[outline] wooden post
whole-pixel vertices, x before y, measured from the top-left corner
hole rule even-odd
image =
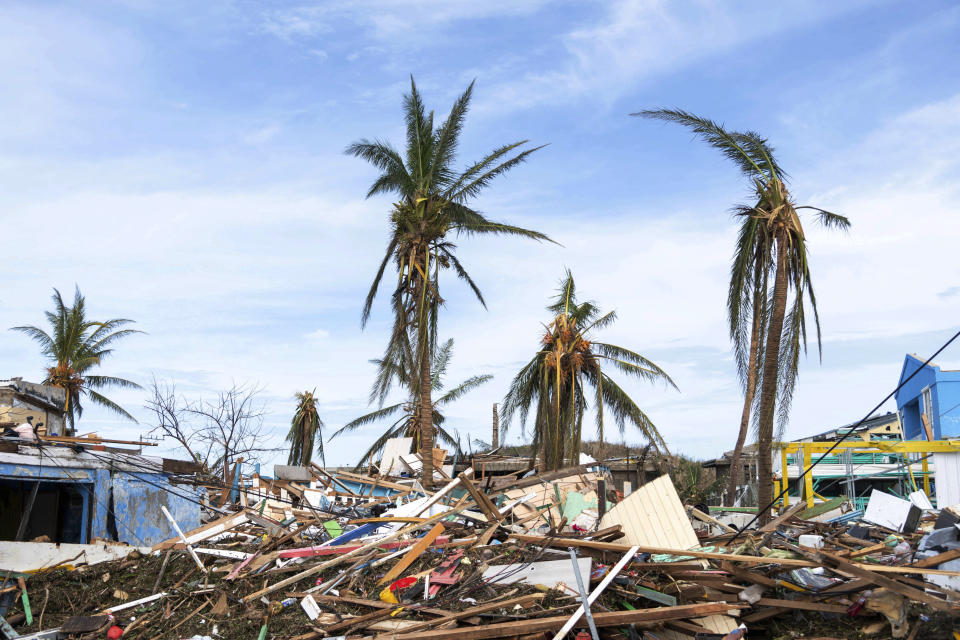
[[[929,498],[930,494],[930,487],[929,472],[928,457],[929,453],[922,456],[922,463],[921,461],[923,476],[923,488],[925,493]]]
[[[598,513],[597,528],[599,528],[600,524],[606,512],[606,481],[604,477],[597,480],[598,504]]]
[[[808,508],[812,508],[814,504],[813,478],[812,473],[807,473],[804,477],[804,496],[806,499]],[[811,467],[811,452],[809,448],[804,447],[803,454],[803,470],[806,471]]]
[[[491,446],[493,450],[497,449],[499,445],[499,427],[498,404],[494,402],[493,406],[493,410],[492,433]]]

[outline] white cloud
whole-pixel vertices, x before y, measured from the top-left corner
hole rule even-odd
[[[710,1],[675,3],[659,0],[621,0],[601,5],[608,8],[606,14],[593,24],[573,29],[562,38],[565,56],[559,56],[551,69],[535,68],[519,73],[516,67],[510,69],[505,78],[483,96],[482,108],[498,112],[589,97],[594,102],[609,104],[634,89],[640,81],[673,71],[691,63],[776,34],[821,20],[831,15],[854,9],[859,3],[839,4],[817,0],[788,5],[753,2],[732,4]]]
[[[304,336],[309,340],[327,340],[330,336],[330,332],[324,329],[317,329],[309,333]]]

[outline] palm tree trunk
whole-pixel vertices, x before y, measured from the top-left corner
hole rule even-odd
[[[426,285],[424,278],[419,278],[417,297],[419,304],[419,315],[417,329],[417,347],[419,351],[419,367],[420,381],[419,385],[420,421],[420,445],[419,452],[423,462],[421,484],[428,491],[432,490],[434,470],[433,459],[434,435],[432,393],[431,354],[427,304]],[[429,273],[429,269],[424,269],[424,273]]]
[[[756,392],[758,358],[761,320],[759,316],[760,303],[755,300],[749,353],[748,368],[744,401],[738,438],[731,459],[730,474],[726,498],[727,506],[733,506],[736,498],[737,488],[741,481],[740,459],[749,428],[751,411]],[[767,294],[764,290],[763,295]]]
[[[772,443],[779,372],[779,357],[781,336],[786,308],[788,288],[787,259],[787,239],[785,231],[776,238],[777,246],[776,272],[770,321],[767,330],[763,375],[760,396],[758,439],[758,499],[760,509],[766,506],[772,501]],[[760,514],[759,523],[763,526],[769,519],[769,511]]]

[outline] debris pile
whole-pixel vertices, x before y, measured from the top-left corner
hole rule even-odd
[[[789,506],[762,527],[740,531],[700,508],[684,507],[667,475],[623,495],[608,491],[603,467],[594,462],[546,474],[473,479],[470,469],[455,476],[449,467],[433,491],[425,491],[416,477],[376,477],[312,467],[277,468],[278,479],[243,478],[200,527],[184,532],[166,512],[177,535],[145,553],[133,550],[123,558],[90,565],[66,564],[23,575],[5,571],[2,596],[8,609],[0,638],[267,638],[301,640],[335,637],[408,640],[559,639],[566,637],[677,640],[684,638],[797,637],[951,637],[960,606],[960,509],[925,510],[890,495],[875,496],[861,518],[852,518],[842,502]]]

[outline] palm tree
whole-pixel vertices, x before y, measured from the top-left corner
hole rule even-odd
[[[134,329],[122,328],[134,322],[128,319],[114,319],[101,322],[87,319],[84,297],[76,287],[73,306],[66,306],[59,291],[55,289],[52,298],[55,310],[44,312],[51,327],[51,334],[35,326],[18,326],[11,329],[27,335],[40,344],[42,353],[50,362],[43,384],[64,388],[66,397],[64,410],[70,434],[75,431],[75,423],[83,414],[82,398],[86,396],[90,401],[134,422],[135,418],[121,407],[97,391],[111,387],[141,389],[137,383],[121,378],[89,374],[91,370],[101,365],[103,360],[114,351],[110,346],[119,339],[134,333],[143,333]]]
[[[286,440],[291,443],[288,459],[288,465],[309,466],[315,449],[325,466],[325,458],[322,434],[324,424],[319,415],[314,391],[296,392],[295,397],[297,405]]]
[[[786,423],[796,381],[801,350],[806,351],[806,322],[804,296],[809,301],[816,329],[818,352],[822,358],[820,325],[806,249],[806,240],[798,210],[814,210],[816,220],[827,228],[848,229],[851,222],[845,217],[811,205],[798,206],[786,187],[786,174],[779,165],[767,140],[755,132],[728,131],[721,125],[681,110],[659,109],[632,114],[682,125],[728,157],[753,184],[755,203],[751,206],[738,206],[735,211],[742,221],[732,267],[728,299],[729,328],[745,393],[738,447],[742,448],[752,405],[757,402],[758,497],[761,508],[770,503],[772,496],[772,448],[775,418],[781,432]],[[732,473],[738,473],[740,451],[736,450]],[[772,291],[768,287],[770,274],[774,277]],[[788,310],[788,297],[793,296]]]
[[[546,307],[554,316],[541,339],[542,347],[514,378],[504,400],[502,413],[504,434],[517,410],[524,425],[531,408],[535,406],[534,450],[541,452],[540,471],[560,469],[568,458],[572,463],[579,458],[583,415],[589,407],[588,397],[593,401],[602,456],[604,432],[604,407],[611,412],[622,435],[627,421],[637,427],[659,452],[668,452],[667,446],[654,424],[629,396],[601,367],[604,363],[623,373],[649,382],[662,381],[676,388],[672,380],[660,367],[641,355],[623,347],[590,340],[589,333],[611,325],[616,319],[616,312],[602,313],[594,302],[577,302],[574,278],[568,269],[554,303]],[[585,384],[593,388],[589,392]]]
[[[388,439],[400,437],[414,437],[414,447],[419,450],[422,437],[420,411],[423,404],[418,401],[419,374],[412,358],[408,357],[404,361],[385,364],[378,359],[372,360],[380,372],[388,371],[391,378],[410,392],[409,400],[384,407],[382,402],[377,410],[353,420],[334,433],[332,438],[370,424],[388,419],[393,421],[385,431],[360,458],[358,466],[382,452]],[[432,402],[432,424],[440,441],[459,450],[459,440],[443,428],[445,418],[440,410],[461,398],[466,394],[492,379],[492,374],[472,376],[454,387]],[[444,379],[452,356],[454,340],[450,339],[441,345],[432,360],[434,368],[431,377],[431,392],[439,392],[444,390]],[[390,382],[384,384],[381,376],[371,395],[371,400],[384,397],[390,388]]]
[[[427,112],[411,76],[411,91],[405,96],[403,109],[406,127],[404,155],[385,141],[364,139],[350,145],[345,152],[370,162],[380,173],[367,192],[367,198],[380,194],[392,194],[397,198],[391,210],[389,242],[364,304],[361,323],[365,325],[387,265],[392,261],[397,270],[397,281],[392,296],[394,323],[382,363],[401,362],[401,352],[412,344],[422,393],[418,395],[421,436],[420,449],[424,459],[424,485],[429,489],[432,485],[433,414],[431,388],[431,355],[436,349],[436,326],[439,307],[443,301],[439,289],[439,273],[449,268],[469,286],[482,305],[486,306],[479,288],[458,259],[450,236],[485,234],[515,235],[538,240],[549,240],[545,234],[492,221],[470,206],[471,201],[496,178],[523,162],[540,147],[526,148],[526,140],[503,145],[461,170],[453,165],[473,90],[473,82],[455,102],[446,120],[435,127],[433,112]]]

